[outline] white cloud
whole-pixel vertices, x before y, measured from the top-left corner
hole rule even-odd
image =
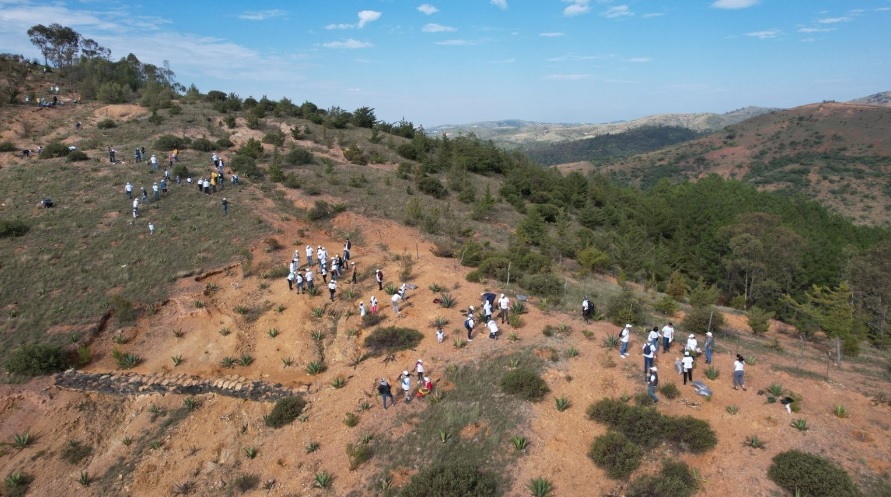
[[[490,4],[494,5],[503,10],[506,10],[508,7],[507,0],[490,0]]]
[[[648,63],[653,61],[653,59],[649,57],[633,57],[635,58],[630,58],[626,61],[636,63]]]
[[[287,16],[287,11],[279,9],[269,9],[271,10],[251,11],[246,11],[239,14],[238,17],[243,20],[260,21],[278,17],[283,17]]]
[[[479,42],[469,40],[461,39],[453,39],[441,41],[436,43],[437,45],[446,46],[470,46],[477,45]]]
[[[359,19],[358,28],[363,28],[366,24],[377,20],[381,17],[382,13],[375,11],[366,10],[358,12]]]
[[[804,38],[800,40],[800,42],[811,43],[809,42],[814,42],[817,40],[814,38]]]
[[[823,18],[816,21],[821,24],[832,24],[852,21],[853,19],[850,17],[835,17],[831,18]]]
[[[878,12],[880,12],[891,11],[891,7],[881,7],[874,9]]]
[[[764,40],[765,39],[770,39],[775,38],[783,32],[778,29],[772,29],[770,30],[766,30],[746,33],[746,36],[752,37]]]
[[[561,37],[565,36],[565,34],[561,32],[544,32],[539,34],[540,37],[550,38]]]
[[[633,16],[634,14],[627,5],[619,5],[610,8],[606,11],[602,13],[603,16],[612,19]]]
[[[331,30],[340,29],[359,29],[364,28],[366,24],[377,20],[382,16],[381,12],[366,10],[358,12],[359,21],[355,24],[340,23],[336,24],[330,24],[325,26],[325,29]]]
[[[646,13],[641,16],[643,18],[653,18],[660,17],[666,15],[663,13]]]
[[[429,23],[424,25],[422,29],[423,32],[430,33],[449,32],[453,32],[457,30],[456,28],[442,25],[434,23]]]
[[[759,0],[718,0],[714,2],[710,5],[714,8],[723,9],[727,9],[731,10],[748,8],[753,6],[759,3]]]
[[[360,41],[353,39],[347,39],[349,40],[341,41],[324,43],[323,47],[327,48],[340,49],[357,49],[368,48],[374,46],[370,42],[366,42]]]
[[[423,4],[419,6],[418,5],[417,10],[426,15],[431,15],[439,11],[439,9],[434,6],[430,4]]]
[[[798,28],[798,32],[803,33],[808,33],[829,32],[836,31],[836,28],[826,28],[808,27]]]
[[[563,10],[564,16],[570,17],[587,13],[590,11],[590,5],[589,7],[590,0],[563,0],[563,1],[571,4]]]
[[[587,79],[591,79],[591,75],[587,74],[551,74],[543,76],[545,80],[567,81],[575,81]]]

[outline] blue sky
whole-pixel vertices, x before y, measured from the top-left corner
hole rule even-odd
[[[339,106],[347,110],[369,105],[383,121],[405,119],[426,127],[496,119],[600,123],[671,112],[724,112],[749,105],[788,107],[824,100],[847,100],[890,89],[891,0],[445,0],[362,0],[220,1],[0,0],[0,51],[38,56],[25,31],[32,25],[59,22],[111,49],[115,59],[134,52],[142,61],[160,65],[168,59],[181,84],[195,84],[203,92],[215,89],[246,96],[308,100],[322,107]]]

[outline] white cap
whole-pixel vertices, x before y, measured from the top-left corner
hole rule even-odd
[[[430,380],[430,378],[428,377],[424,377],[424,381],[427,382],[431,381]]]
[[[423,362],[422,359],[418,359],[417,361],[418,363],[422,363]]]
[[[653,371],[657,371],[657,367],[655,366],[653,366],[649,368],[651,369],[649,370]]]
[[[713,336],[712,333],[713,332],[707,332],[706,335],[709,336]]]
[[[403,370],[403,375],[406,376],[410,375],[409,374],[407,370],[405,370],[404,372]]]
[[[502,293],[500,297],[503,298],[505,297],[505,294]]]
[[[690,333],[689,338],[695,338],[695,334],[691,334]]]
[[[626,323],[625,328],[630,328],[633,326],[630,323]]]

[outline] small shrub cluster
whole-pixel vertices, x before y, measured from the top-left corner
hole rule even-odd
[[[114,120],[110,119],[106,119],[99,121],[95,126],[99,129],[107,129],[114,128],[118,125],[117,124]]]
[[[627,492],[627,497],[649,497],[653,496],[666,497],[690,497],[698,491],[698,483],[692,471],[686,463],[665,460],[659,474],[642,476],[632,481]]]
[[[73,150],[68,153],[65,161],[69,162],[73,162],[89,160],[89,156],[81,150]]]
[[[265,418],[265,424],[270,427],[277,428],[284,426],[290,423],[300,415],[305,406],[306,402],[302,397],[288,397],[278,400],[270,413]]]
[[[622,291],[618,294],[608,300],[606,307],[606,315],[613,324],[620,326],[624,323],[639,323],[643,321],[643,306],[639,297],[635,294],[633,289],[627,286],[623,286]]]
[[[70,152],[68,146],[58,142],[54,142],[47,145],[41,152],[39,156],[42,160],[43,159],[62,157],[66,157]]]
[[[717,444],[717,436],[707,422],[690,416],[678,417],[664,416],[655,409],[639,406],[631,406],[619,399],[603,399],[587,407],[588,418],[602,423],[624,434],[628,439],[644,448],[650,448],[662,441],[669,441],[690,452],[699,453],[709,450]]]
[[[171,151],[175,149],[181,149],[185,148],[187,144],[184,138],[173,135],[165,134],[157,138],[154,145],[156,149],[164,151]]]
[[[606,470],[609,477],[615,479],[627,479],[631,473],[639,467],[642,457],[641,448],[632,442],[623,434],[615,431],[610,431],[594,439],[588,455],[597,465]]]
[[[415,475],[403,489],[400,495],[406,497],[450,497],[455,496],[484,497],[497,495],[497,479],[493,474],[481,470],[475,465],[468,463],[458,462],[450,463],[434,464]]]
[[[398,351],[412,349],[416,347],[424,337],[422,333],[414,329],[397,327],[386,327],[373,330],[364,340],[364,345],[368,350],[369,355],[375,356]]]
[[[0,220],[0,238],[15,237],[23,236],[29,232],[30,226],[23,221],[19,220]]]
[[[802,496],[858,497],[862,495],[853,482],[847,472],[826,458],[796,450],[779,453],[773,458],[772,463],[768,470],[768,477],[781,487],[792,493],[800,492]]]
[[[534,401],[540,400],[551,391],[546,383],[537,372],[524,368],[520,368],[506,372],[502,377],[500,381],[501,388],[505,393],[517,396],[525,400]]]
[[[37,343],[23,344],[11,353],[5,365],[7,372],[31,376],[43,375],[65,370],[70,365],[65,349],[57,345]]]

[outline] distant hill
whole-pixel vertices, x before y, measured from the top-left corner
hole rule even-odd
[[[604,168],[617,180],[647,188],[665,177],[675,181],[715,173],[755,184],[761,189],[804,194],[861,223],[891,226],[891,138],[888,133],[891,122],[891,107],[853,103],[824,102],[760,115],[703,138],[654,152],[616,160]]]
[[[873,105],[891,106],[891,91],[887,91],[852,100],[848,103],[853,103]]]
[[[492,141],[507,148],[520,148],[540,143],[552,143],[584,139],[609,134],[617,134],[645,126],[657,126],[680,127],[697,132],[712,132],[773,110],[768,108],[756,107],[746,107],[722,114],[712,113],[664,114],[649,116],[633,120],[598,124],[545,123],[516,120],[487,121],[466,124],[438,126],[425,130],[433,136],[444,134],[451,136],[474,133],[479,138]]]
[[[584,139],[554,143],[541,142],[522,147],[536,163],[546,166],[581,161],[594,161],[649,152],[702,137],[705,133],[699,132],[680,126],[646,125],[615,134],[606,134]]]

